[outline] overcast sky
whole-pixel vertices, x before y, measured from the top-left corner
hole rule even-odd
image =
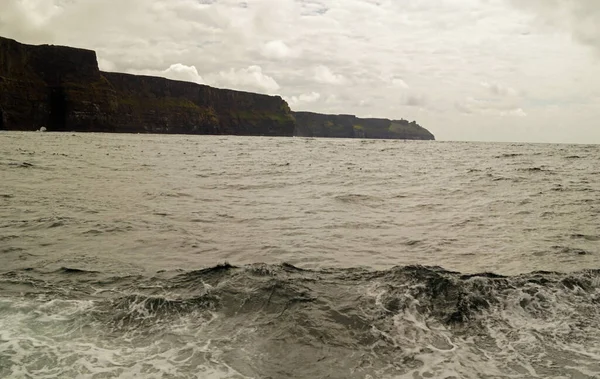
[[[442,140],[512,141],[600,143],[600,0],[0,0],[0,35],[33,44],[50,43],[96,49],[102,70],[157,75],[223,87],[279,95],[285,98],[293,109],[330,113],[348,113],[360,116],[414,119]]]

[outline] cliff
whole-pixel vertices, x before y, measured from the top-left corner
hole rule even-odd
[[[224,89],[155,77],[103,72],[99,70],[95,51],[61,46],[45,45],[35,46],[0,37],[0,130],[37,130],[44,126],[50,131],[67,131],[246,135],[369,138],[433,139],[433,135],[415,123],[382,119],[362,119],[349,115],[327,115],[305,112],[291,112],[287,103],[280,97]]]
[[[0,38],[0,129],[34,130],[46,125],[50,130],[63,130],[68,129],[87,130],[97,124],[107,124],[105,118],[113,112],[116,99],[110,84],[101,76],[97,66],[95,53],[93,51],[56,46],[27,46],[8,39]]]
[[[295,122],[287,103],[279,97],[215,88],[208,86],[153,77],[101,72],[98,67],[95,51],[50,45],[33,46],[0,37],[0,129],[21,130],[37,130],[44,125],[50,131],[141,132],[158,133],[292,136],[295,126]]]
[[[315,137],[348,138],[398,139],[425,140],[435,140],[434,135],[414,121],[410,122],[406,120],[394,120],[374,118],[361,118],[351,115],[330,115],[307,112],[293,112],[296,122],[294,134],[298,136]]]

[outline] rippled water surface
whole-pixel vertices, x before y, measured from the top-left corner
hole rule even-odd
[[[401,378],[455,377],[587,378],[600,376],[600,309],[600,222],[600,146],[573,145],[419,142],[372,140],[2,132],[0,136],[0,377],[45,378]]]

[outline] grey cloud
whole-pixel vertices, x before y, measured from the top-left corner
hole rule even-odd
[[[569,32],[576,39],[585,44],[590,46],[595,49],[600,53],[600,1],[595,0],[509,0],[516,7],[530,12],[535,15],[538,24],[548,28],[559,29]]]
[[[497,83],[481,82],[481,86],[487,89],[492,95],[499,96],[516,96],[518,93],[518,91],[511,87],[502,85]]]
[[[424,95],[414,94],[409,94],[406,98],[404,104],[408,106],[415,107],[422,107],[426,105],[427,105],[427,100]]]

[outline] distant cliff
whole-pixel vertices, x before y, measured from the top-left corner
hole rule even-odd
[[[58,46],[31,46],[0,37],[0,129],[21,130],[37,130],[44,125],[50,131],[141,132],[158,133],[292,136],[296,123],[287,104],[281,97],[214,88],[208,86],[153,77],[101,72],[98,68],[95,51]]]
[[[336,116],[302,112],[293,113],[282,97],[215,88],[209,86],[154,77],[102,72],[98,68],[95,51],[61,46],[45,45],[35,46],[0,37],[0,130],[37,130],[44,126],[50,131],[124,132],[137,133],[218,134],[245,135],[369,138],[434,139],[433,135],[415,123],[382,119],[364,119],[343,115]]]
[[[434,135],[427,130],[416,123],[405,120],[395,120],[372,118],[361,118],[351,115],[330,115],[307,112],[293,112],[296,122],[296,128],[294,134],[298,136],[313,137],[350,138],[398,139],[425,140],[435,140]]]

